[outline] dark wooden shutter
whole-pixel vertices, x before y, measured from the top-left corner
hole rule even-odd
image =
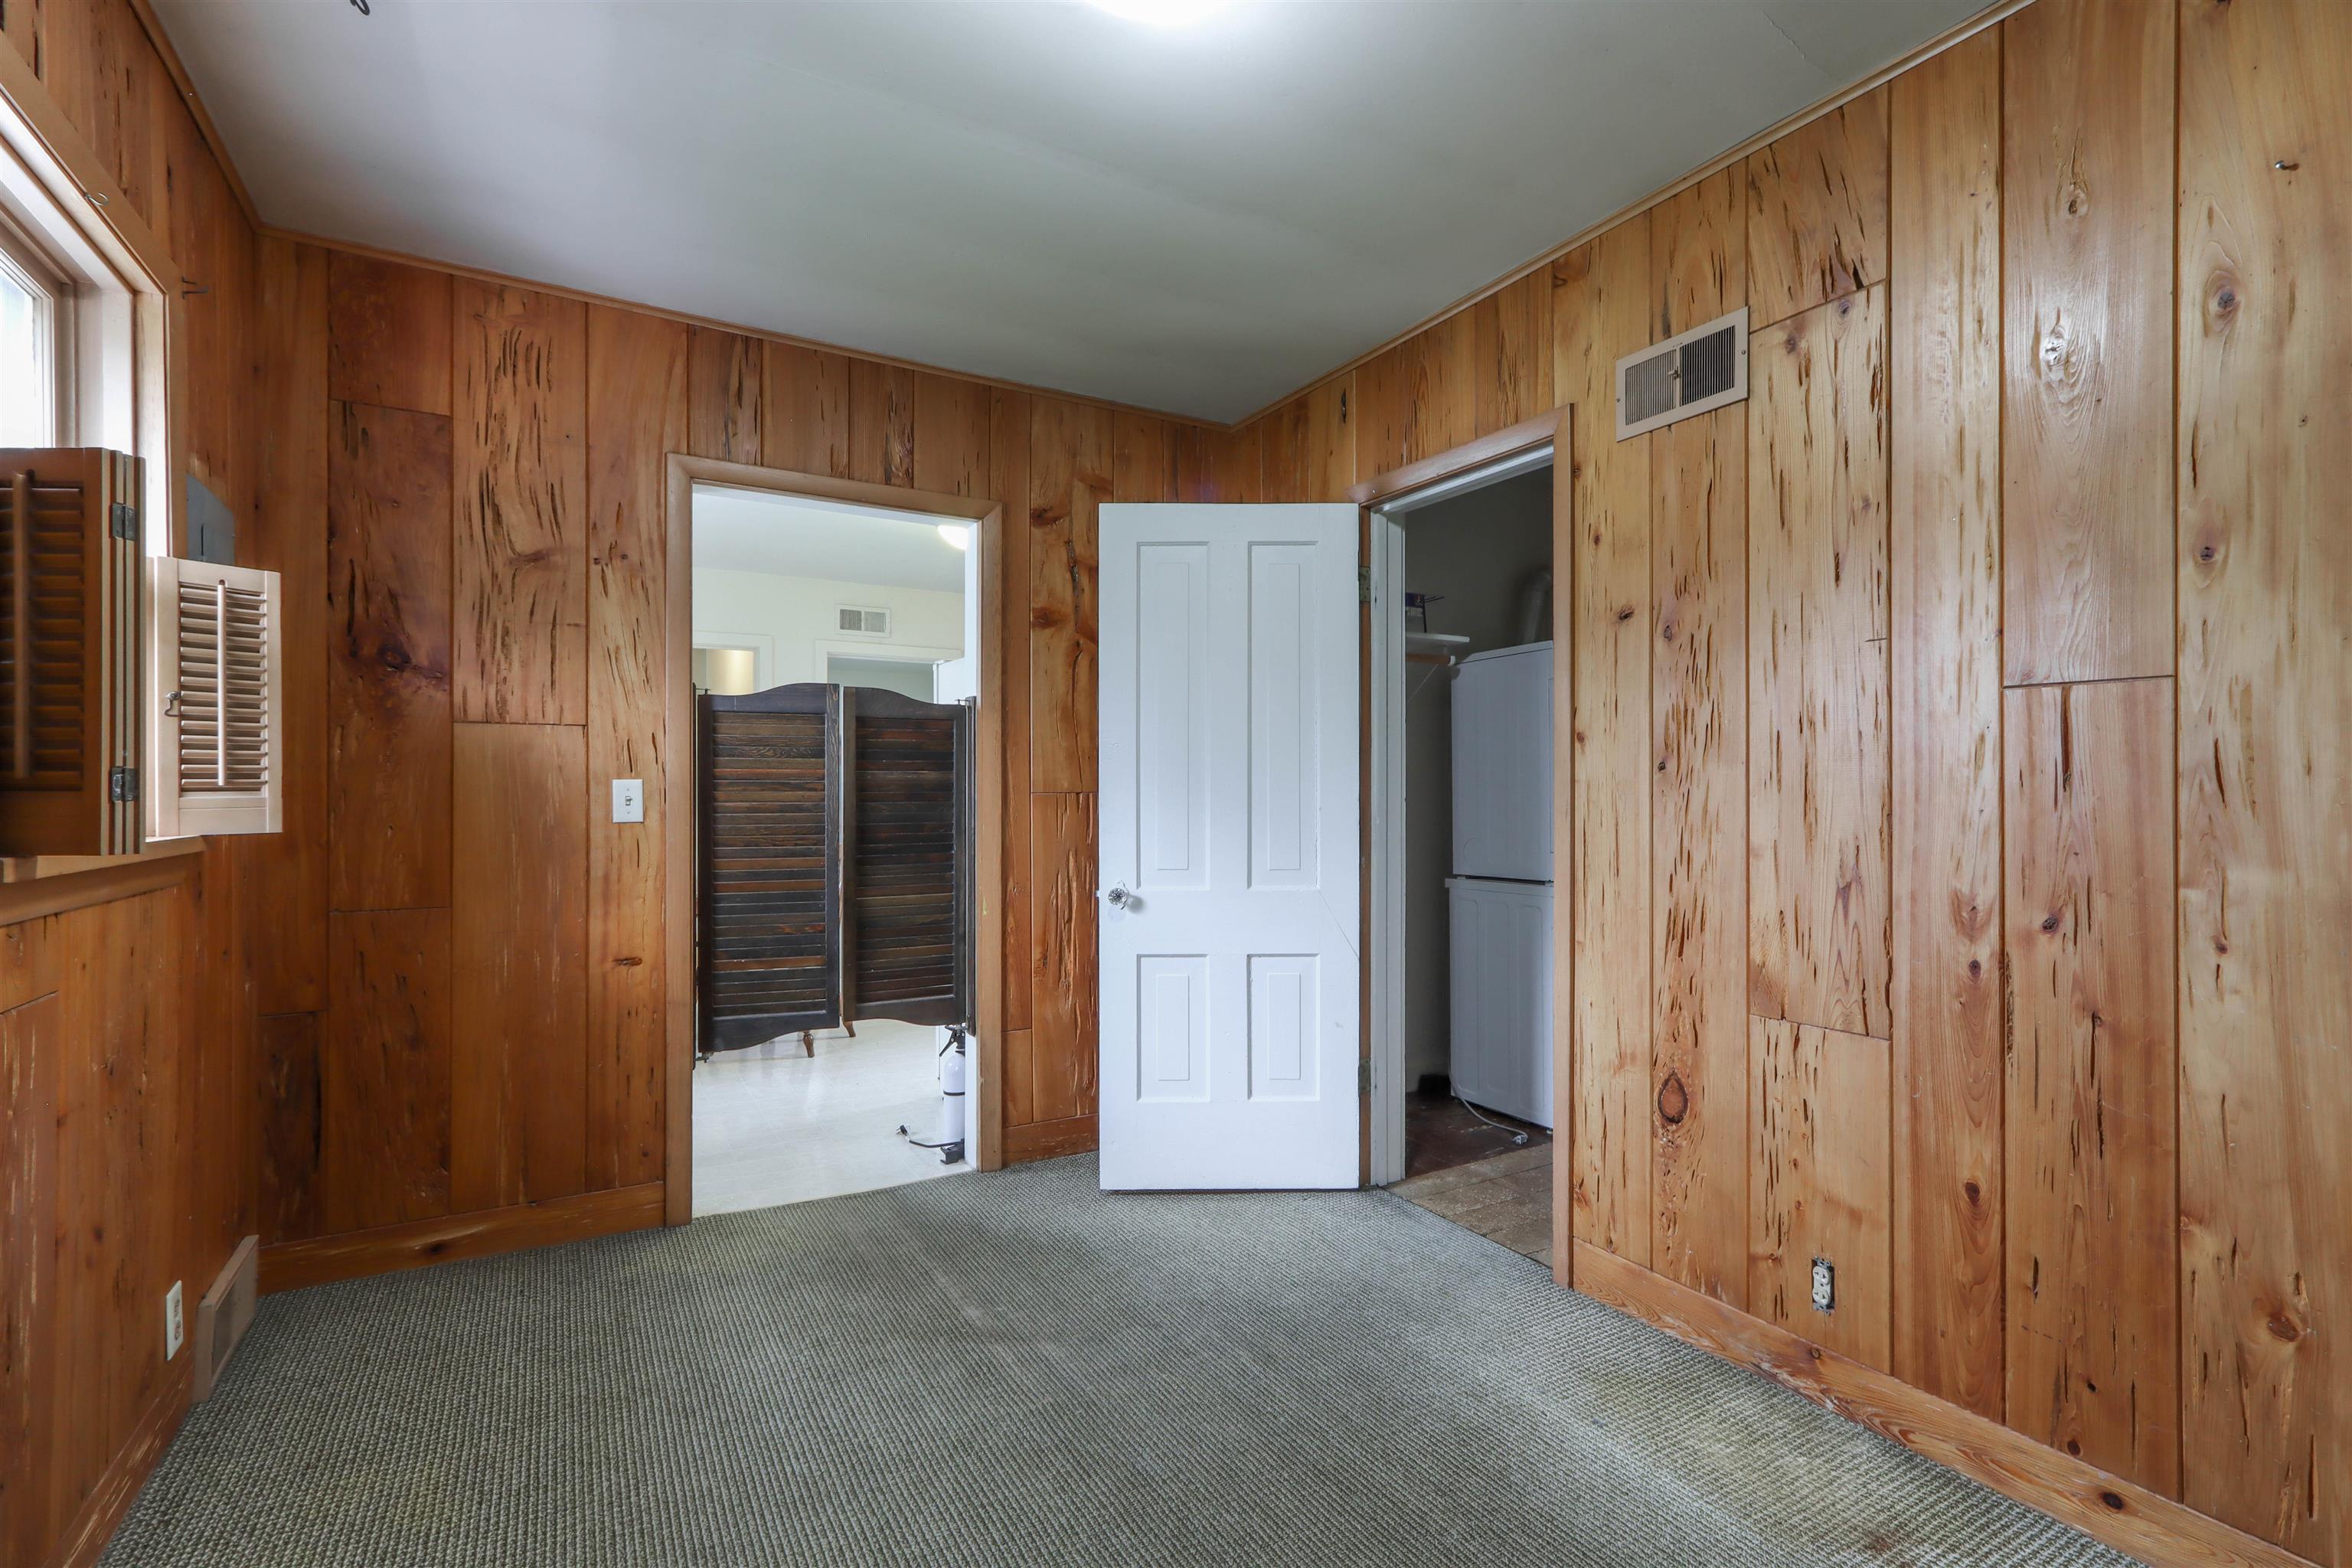
[[[882,689],[848,689],[854,739],[850,850],[852,905],[850,1015],[854,1019],[889,1018],[930,1025],[967,1024],[971,1018],[971,709],[964,705],[927,703]]]
[[[108,855],[135,853],[142,841],[138,775],[143,605],[138,461],[121,453],[93,449],[0,449],[0,855]]]
[[[698,1049],[711,1051],[751,1046],[793,1032],[838,1026],[842,1021],[843,810],[845,784],[841,689],[804,684],[741,696],[704,695],[698,699],[698,763],[700,894],[697,986]]]

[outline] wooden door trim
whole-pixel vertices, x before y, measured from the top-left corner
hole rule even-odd
[[[1390,498],[1466,474],[1549,443],[1553,448],[1554,763],[1553,805],[1555,847],[1553,984],[1554,1002],[1555,1145],[1572,1148],[1572,1043],[1565,1023],[1570,1015],[1572,947],[1562,914],[1569,861],[1566,805],[1572,797],[1569,662],[1573,484],[1570,479],[1574,409],[1565,401],[1545,413],[1356,485],[1347,494],[1359,507],[1359,570],[1370,571],[1372,512]],[[1372,807],[1375,779],[1372,749],[1372,606],[1360,607],[1359,684],[1360,951],[1360,1059],[1370,1068],[1373,1040],[1371,961],[1374,954]],[[1559,1185],[1572,1163],[1555,1161],[1555,1278],[1564,1286],[1570,1284],[1567,1194]],[[1360,1108],[1360,1183],[1370,1186],[1374,1107],[1368,1090]]]
[[[692,732],[692,496],[698,483],[925,514],[971,524],[979,560],[979,699],[973,719],[976,815],[974,1024],[966,1133],[975,1168],[992,1171],[1003,1165],[1002,1071],[1003,988],[1003,833],[1004,654],[999,629],[1005,591],[1004,502],[673,453],[667,458],[667,617],[663,709],[671,751],[664,783],[666,987],[664,1000],[666,1067],[664,1222],[681,1226],[692,1218],[692,926],[695,888],[690,811],[694,796],[691,746],[682,743]]]
[[[1349,489],[1348,499],[1363,507],[1371,507],[1401,494],[1476,469],[1487,464],[1554,440],[1560,432],[1559,415],[1567,406],[1564,403],[1556,408],[1431,457],[1375,476]]]

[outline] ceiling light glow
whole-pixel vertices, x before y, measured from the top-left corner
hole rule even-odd
[[[936,525],[940,538],[956,550],[962,551],[968,550],[970,545],[970,525],[942,522]]]
[[[1226,8],[1229,0],[1087,0],[1099,9],[1126,19],[1158,26],[1179,26],[1199,22]]]

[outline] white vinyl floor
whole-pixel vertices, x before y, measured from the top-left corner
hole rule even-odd
[[[798,1035],[745,1050],[719,1053],[694,1070],[694,1213],[700,1215],[764,1207],[905,1184],[971,1169],[969,1163],[943,1164],[937,1151],[912,1147],[897,1131],[901,1124],[926,1142],[936,1137],[938,1030],[881,1020],[860,1023],[854,1039],[837,1031],[818,1033],[814,1057],[804,1056]]]

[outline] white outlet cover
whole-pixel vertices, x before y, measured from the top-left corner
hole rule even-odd
[[[616,779],[612,782],[612,820],[617,824],[644,822],[644,792],[642,781],[637,779]]]
[[[175,1280],[166,1292],[164,1303],[165,1318],[166,1358],[170,1360],[176,1356],[184,1342],[184,1332],[183,1284]]]
[[[1834,1299],[1834,1282],[1833,1265],[1826,1258],[1815,1258],[1811,1263],[1811,1304],[1816,1310],[1826,1312],[1832,1310]]]

